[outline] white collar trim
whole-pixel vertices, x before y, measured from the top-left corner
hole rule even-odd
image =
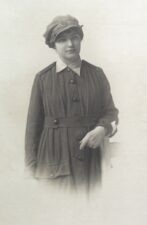
[[[67,67],[68,67],[61,59],[58,59],[56,62],[56,71],[57,73],[62,71],[63,70]],[[73,68],[69,67],[72,71],[74,71],[77,75],[81,76],[80,75],[81,66],[80,66],[76,68]]]

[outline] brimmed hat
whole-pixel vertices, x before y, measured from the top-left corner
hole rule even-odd
[[[54,18],[52,22],[48,25],[46,31],[43,36],[45,37],[45,42],[50,48],[54,48],[54,44],[56,39],[58,35],[67,30],[73,28],[78,32],[81,37],[81,39],[83,38],[83,34],[82,27],[84,25],[79,25],[79,23],[77,19],[76,18],[69,15],[65,16],[58,16]]]

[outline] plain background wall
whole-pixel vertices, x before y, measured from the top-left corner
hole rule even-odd
[[[146,215],[147,207],[147,195],[146,191],[147,179],[147,170],[146,165],[147,155],[146,151],[147,117],[147,80],[146,76],[147,72],[146,64],[147,40],[147,4],[145,0],[108,0],[84,0],[60,0],[56,1],[46,0],[26,0],[22,1],[14,0],[1,0],[0,29],[1,33],[0,84],[0,98],[1,104],[0,117],[1,121],[0,138],[1,138],[0,145],[1,154],[0,165],[1,185],[0,190],[0,218],[1,224],[6,225],[12,224],[19,225],[55,225],[70,224],[85,225],[89,224],[110,225],[143,225],[147,223]],[[40,189],[34,181],[28,181],[23,178],[24,162],[24,136],[29,99],[32,84],[35,74],[56,59],[55,53],[44,44],[43,34],[48,24],[56,15],[65,15],[70,14],[78,18],[83,27],[85,36],[83,42],[81,56],[90,62],[103,68],[110,82],[115,103],[120,111],[120,119],[119,132],[111,141],[120,143],[119,144],[112,155],[112,167],[105,177],[105,181],[101,193],[93,194],[93,198],[87,204],[82,196],[76,197],[60,195],[56,192],[45,189]]]

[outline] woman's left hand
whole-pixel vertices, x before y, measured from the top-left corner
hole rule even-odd
[[[83,150],[85,146],[87,146],[94,149],[98,147],[98,145],[99,147],[104,138],[106,133],[105,128],[101,126],[98,126],[86,134],[84,138],[80,141],[80,150]]]

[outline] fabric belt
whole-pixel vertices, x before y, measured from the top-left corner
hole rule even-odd
[[[92,126],[97,125],[95,124],[99,121],[98,120],[96,117],[92,116],[77,116],[75,117],[71,117],[57,118],[49,117],[45,117],[44,127],[50,127],[54,128],[63,127],[85,127]]]

